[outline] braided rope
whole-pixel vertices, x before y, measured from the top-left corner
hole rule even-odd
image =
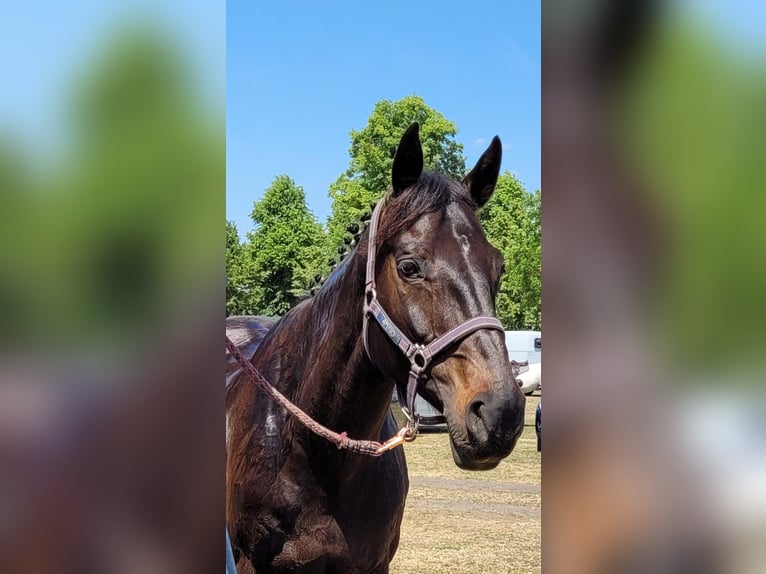
[[[376,457],[391,449],[396,447],[404,442],[414,438],[409,431],[409,426],[403,429],[384,443],[373,441],[350,439],[345,432],[337,433],[325,427],[313,419],[278,391],[262,376],[251,362],[244,357],[234,343],[226,335],[226,348],[244,370],[246,375],[252,380],[267,394],[301,422],[305,426],[314,433],[334,444],[340,449],[364,455]]]

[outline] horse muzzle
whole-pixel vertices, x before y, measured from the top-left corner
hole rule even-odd
[[[451,446],[454,461],[458,467],[468,470],[488,470],[496,467],[513,449],[524,428],[525,398],[523,394],[513,389],[508,392],[479,393],[469,401],[464,411],[465,440],[456,441],[451,433]]]

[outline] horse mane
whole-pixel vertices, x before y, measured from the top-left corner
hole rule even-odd
[[[416,220],[425,215],[441,210],[451,203],[456,202],[462,203],[472,209],[476,209],[476,204],[465,188],[457,182],[436,171],[428,171],[422,173],[417,181],[407,189],[395,196],[390,190],[386,196],[386,207],[385,212],[386,224],[379,230],[381,243],[389,240],[414,224]]]

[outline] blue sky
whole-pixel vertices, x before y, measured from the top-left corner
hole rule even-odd
[[[329,184],[348,167],[349,130],[363,128],[377,100],[395,100],[414,93],[457,124],[468,166],[473,165],[493,135],[500,135],[504,146],[503,168],[514,172],[530,191],[540,187],[540,2],[518,0],[471,3],[445,1],[333,2],[269,2],[240,0],[227,3],[227,219],[234,220],[242,237],[252,226],[249,216],[254,201],[260,198],[276,176],[286,174],[305,190],[309,207],[323,223],[330,211]]]
[[[310,207],[323,222],[329,210],[328,185],[348,166],[348,130],[363,128],[375,102],[416,93],[457,124],[470,166],[483,149],[479,142],[499,133],[505,146],[503,167],[514,171],[530,190],[540,187],[540,3],[529,0],[486,1],[475,6],[449,1],[336,2],[332,3],[205,0],[191,3],[184,0],[72,0],[65,2],[7,2],[0,23],[0,67],[6,80],[0,90],[0,134],[34,152],[41,161],[61,147],[66,93],[76,75],[84,70],[118,27],[138,15],[149,15],[149,20],[174,33],[195,65],[205,89],[219,103],[226,89],[227,123],[227,218],[234,219],[241,231],[250,229],[250,208],[277,175],[285,172],[306,189]],[[740,43],[763,50],[762,3],[749,1],[685,0],[678,9],[693,14]]]
[[[66,2],[8,2],[0,19],[0,69],[6,79],[0,92],[0,133],[34,152],[41,161],[61,147],[67,91],[77,74],[84,71],[120,25],[139,15],[149,15],[150,21],[174,33],[197,68],[206,91],[218,102],[227,99],[227,218],[235,220],[241,232],[250,228],[250,208],[278,174],[287,173],[306,189],[310,208],[323,222],[330,208],[327,187],[348,165],[349,129],[362,129],[377,99],[397,99],[415,92],[456,124],[470,166],[482,151],[481,141],[499,133],[504,143],[504,168],[515,172],[530,190],[540,187],[540,3],[529,0],[487,1],[474,6],[451,1],[390,2],[269,2],[262,0],[208,0],[190,3],[185,0],[73,0]],[[763,50],[764,44],[758,17],[765,9],[758,2],[706,0],[701,4],[687,0],[679,8],[725,31],[728,37]]]

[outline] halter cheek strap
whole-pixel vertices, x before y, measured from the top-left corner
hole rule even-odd
[[[406,392],[407,401],[408,421],[404,434],[405,440],[413,440],[417,433],[419,416],[415,408],[415,401],[419,381],[424,378],[424,372],[435,356],[454,343],[481,329],[492,329],[504,331],[503,325],[494,317],[482,316],[470,319],[445,333],[426,345],[411,342],[384,310],[377,297],[375,278],[376,250],[377,231],[383,202],[381,200],[373,211],[369,228],[365,291],[365,301],[363,309],[363,341],[366,352],[371,361],[375,363],[370,352],[368,337],[370,318],[374,319],[381,327],[388,337],[410,362],[410,369]]]

